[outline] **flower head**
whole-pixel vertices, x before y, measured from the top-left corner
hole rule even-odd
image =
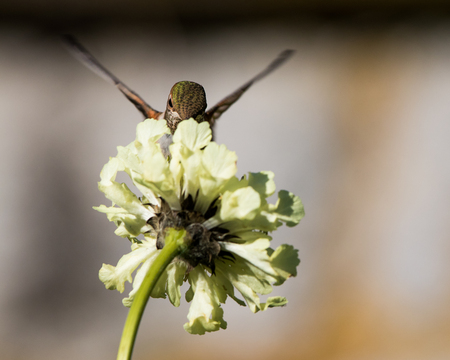
[[[123,292],[126,280],[133,283],[133,289],[123,301],[125,306],[130,306],[150,266],[164,245],[169,229],[184,229],[190,240],[189,248],[170,263],[150,295],[156,298],[168,297],[173,305],[179,306],[181,295],[180,287],[185,280],[191,285],[185,296],[188,302],[192,302],[184,328],[190,333],[199,334],[226,328],[221,305],[229,297],[241,305],[247,304],[252,312],[285,305],[288,300],[279,296],[267,298],[266,303],[261,303],[258,294],[265,295],[272,292],[272,285],[280,285],[288,278],[296,275],[296,268],[299,263],[298,252],[290,245],[283,245],[271,250],[269,232],[276,230],[283,222],[288,226],[295,226],[305,214],[299,198],[287,191],[279,191],[276,204],[269,204],[265,199],[276,192],[272,172],[250,173],[239,180],[235,175],[237,155],[223,146],[211,141],[211,131],[207,122],[199,123],[193,120],[181,121],[173,137],[173,143],[169,146],[170,154],[164,148],[161,141],[171,134],[164,120],[148,119],[138,125],[136,140],[125,147],[118,147],[118,155],[110,159],[101,172],[99,188],[113,204],[110,208],[102,205],[94,209],[107,214],[108,219],[117,225],[116,234],[131,241],[131,252],[123,256],[115,267],[104,263],[98,275],[107,288]],[[143,196],[137,197],[125,184],[114,181],[118,171],[125,171]],[[239,292],[244,300],[239,299],[235,289]],[[131,274],[138,268],[133,280]]]

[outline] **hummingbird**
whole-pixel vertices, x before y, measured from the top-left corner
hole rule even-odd
[[[165,119],[172,135],[180,122],[184,120],[192,118],[200,123],[205,121],[209,123],[212,131],[216,121],[232,104],[236,102],[251,85],[264,77],[273,71],[285,62],[295,52],[292,50],[285,50],[278,55],[267,67],[230,94],[213,106],[207,110],[206,94],[202,85],[191,81],[181,81],[174,84],[171,89],[167,101],[165,111],[161,112],[156,110],[147,103],[142,97],[132,90],[108,70],[74,37],[70,35],[64,35],[63,40],[71,53],[86,66],[103,78],[117,87],[124,95],[143,114],[144,118]]]

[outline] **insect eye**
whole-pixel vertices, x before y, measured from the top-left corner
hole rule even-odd
[[[170,96],[168,102],[169,107],[173,108],[171,107],[173,107],[172,99]]]

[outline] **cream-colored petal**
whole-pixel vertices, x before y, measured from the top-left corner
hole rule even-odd
[[[215,286],[214,281],[206,272],[200,264],[189,273],[189,281],[193,294],[192,302],[187,316],[189,321],[184,325],[184,329],[189,333],[202,335],[206,332],[216,331],[222,328],[226,328],[226,323],[223,319],[223,310],[220,306],[220,300],[217,293],[224,290],[219,289]]]
[[[173,137],[173,143],[180,143],[184,146],[191,151],[193,151],[201,149],[208,145],[211,140],[212,134],[209,124],[206,122],[198,123],[192,119],[188,119],[180,122],[175,133]]]
[[[124,287],[125,281],[129,281],[131,284],[132,278],[132,274],[139,265],[153,255],[155,251],[148,247],[142,246],[143,247],[136,248],[131,252],[123,256],[119,261],[116,267],[111,265],[103,264],[103,265],[99,272],[99,278],[104,283],[106,288],[112,290],[116,289],[120,292],[124,292]]]
[[[237,165],[236,167],[237,157],[235,152],[229,151],[225,145],[218,145],[212,141],[203,151],[201,161],[201,167],[197,169],[198,174],[200,189],[198,198],[195,206],[195,210],[200,212],[205,213],[211,204],[219,195],[230,179],[234,177],[237,171]]]

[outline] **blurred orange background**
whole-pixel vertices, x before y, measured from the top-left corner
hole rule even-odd
[[[206,2],[128,3],[74,3],[20,1],[1,5],[0,46],[0,147],[2,156],[0,197],[2,240],[0,244],[0,359],[114,359],[127,313],[120,300],[126,295],[105,290],[97,275],[102,263],[116,264],[121,255],[129,251],[129,242],[114,235],[114,225],[91,207],[109,203],[96,188],[101,168],[116,151],[116,146],[131,143],[141,116],[119,91],[79,64],[61,45],[58,35],[67,31],[75,35],[104,65],[157,109],[163,111],[170,87],[179,80],[192,80],[204,85],[211,106],[266,66],[279,52],[287,48],[297,49],[294,57],[280,69],[252,87],[218,122],[216,141],[237,152],[239,172],[274,170],[277,189],[288,189],[302,198],[307,215],[298,226],[274,232],[274,246],[287,242],[298,248],[301,260],[297,276],[273,292],[289,299],[288,306],[255,314],[229,300],[224,307],[229,329],[202,336],[188,335],[183,329],[188,309],[186,302],[176,309],[166,300],[150,300],[138,335],[134,359],[300,359],[305,360],[450,359],[450,227],[447,218],[450,195],[450,20],[448,10],[437,3],[395,2],[362,7],[356,2],[270,2],[222,3],[215,7]]]

